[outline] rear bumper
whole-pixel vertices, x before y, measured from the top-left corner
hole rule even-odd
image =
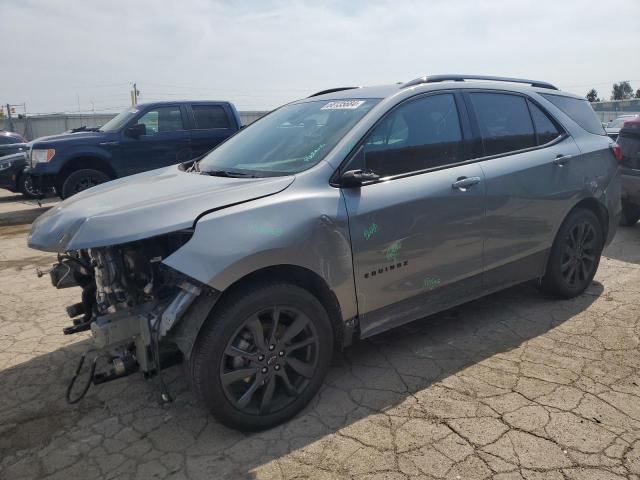
[[[600,199],[604,206],[608,215],[608,222],[607,235],[605,241],[605,246],[609,245],[613,239],[617,231],[622,213],[621,193],[622,191],[621,170],[619,167],[608,185],[602,192]]]

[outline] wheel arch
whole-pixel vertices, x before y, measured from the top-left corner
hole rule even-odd
[[[310,292],[324,307],[331,321],[335,343],[340,349],[350,343],[350,339],[345,342],[345,331],[343,317],[337,297],[323,278],[315,272],[307,268],[290,264],[280,264],[262,268],[252,272],[238,279],[225,290],[218,301],[236,290],[241,288],[250,283],[258,283],[274,281],[281,281],[299,286]]]
[[[608,238],[609,228],[609,213],[605,205],[592,196],[581,200],[568,212],[563,221],[564,222],[575,210],[584,208],[589,210],[596,214],[600,222],[602,230],[603,240],[604,241]]]
[[[186,333],[190,338],[181,340],[180,344],[187,348],[180,348],[186,356],[190,357],[192,348],[201,332],[207,317],[216,310],[217,306],[227,297],[250,284],[263,283],[275,281],[280,281],[293,284],[307,290],[322,304],[330,318],[335,345],[338,350],[350,345],[354,333],[353,329],[346,326],[337,297],[323,278],[312,270],[300,266],[288,264],[280,264],[262,268],[252,272],[238,279],[217,295],[208,308],[206,314],[199,313],[190,318],[188,311],[178,326],[178,336],[182,337]],[[197,325],[185,325],[192,321]]]
[[[73,172],[82,169],[92,169],[100,171],[108,175],[112,180],[118,177],[117,173],[113,167],[109,163],[109,162],[97,155],[77,155],[68,160],[56,176],[55,184],[57,189],[61,187],[67,177]]]
[[[574,274],[574,281],[569,283],[559,277],[564,277],[560,266],[562,262],[564,247],[564,237],[560,234],[569,235],[567,228],[575,228],[576,224],[570,225],[570,220],[577,212],[586,211],[595,216],[601,230],[602,248],[606,246],[606,240],[610,227],[609,223],[610,219],[608,209],[596,198],[588,197],[580,200],[567,212],[555,233],[553,243],[547,252],[544,270],[538,280],[539,287],[544,291],[556,297],[565,299],[574,298],[585,290],[596,274],[602,249],[592,261],[592,265],[587,268],[582,267],[584,272],[582,280]],[[574,260],[580,261],[581,257],[575,257]],[[575,265],[573,271],[577,271]],[[586,283],[580,283],[583,279]]]

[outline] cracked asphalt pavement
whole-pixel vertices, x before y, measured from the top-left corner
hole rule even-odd
[[[167,406],[159,406],[157,384],[136,374],[92,389],[81,403],[67,406],[63,397],[80,355],[89,348],[88,334],[64,336],[60,330],[69,323],[63,307],[77,300],[79,290],[53,290],[47,277],[36,278],[36,267],[47,268],[55,257],[27,249],[25,241],[29,226],[0,226],[0,478],[120,479],[137,478],[180,479],[256,478],[261,479],[328,478],[397,479],[640,479],[640,226],[620,229],[614,242],[606,251],[596,279],[585,295],[563,302],[543,296],[531,285],[522,285],[360,342],[337,356],[319,396],[294,420],[269,431],[246,435],[223,427],[212,419],[189,390],[179,365],[165,371],[166,381],[176,401]]]

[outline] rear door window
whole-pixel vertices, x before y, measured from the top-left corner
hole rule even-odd
[[[382,177],[403,174],[456,163],[464,160],[463,155],[462,137],[459,118],[454,96],[450,94],[437,94],[409,101],[395,109],[378,124],[365,140],[364,149],[365,168],[373,171]]]
[[[590,104],[586,99],[581,99],[550,94],[540,94],[552,103],[573,120],[586,131],[595,134],[606,135],[601,123]]]
[[[478,121],[486,156],[496,155],[520,150],[536,146],[536,140],[534,128],[525,98],[517,95],[494,93],[475,92],[470,94],[471,99]]]
[[[158,133],[171,131],[184,130],[184,128],[181,111],[179,106],[170,106],[166,107],[161,107],[153,109],[147,112],[139,119],[137,123],[146,125],[146,135],[153,135]]]
[[[529,101],[529,106],[536,132],[538,145],[544,145],[558,138],[562,133],[560,129],[552,119],[536,105]]]
[[[196,129],[225,129],[230,127],[229,119],[223,107],[219,105],[192,105],[192,109],[194,116]]]

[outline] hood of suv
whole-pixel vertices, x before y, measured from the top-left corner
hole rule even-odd
[[[248,201],[277,193],[288,187],[294,180],[294,176],[259,178],[253,179],[217,177],[185,172],[176,165],[109,182],[80,193],[64,201],[41,216],[34,222],[28,240],[29,247],[47,251],[59,252],[121,244],[193,227],[197,218],[205,212]]]

